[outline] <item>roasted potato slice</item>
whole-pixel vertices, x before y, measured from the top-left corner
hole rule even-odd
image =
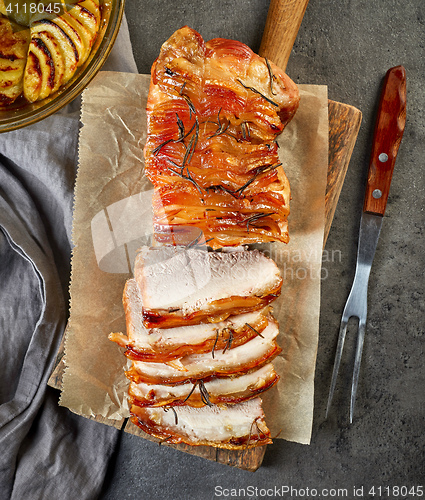
[[[13,103],[22,92],[23,84],[23,78],[27,55],[30,37],[29,30],[24,30],[4,16],[0,15],[0,107]]]
[[[77,0],[75,1],[67,1],[66,8],[68,12],[72,13],[73,17],[81,22],[89,31],[94,38],[98,31],[100,23],[101,16],[99,0]]]
[[[31,40],[29,49],[28,60],[24,80],[24,97],[31,102],[44,98],[59,89],[60,86],[68,82],[74,75],[78,67],[86,61],[89,55],[100,25],[100,10],[98,0],[85,0],[66,4],[60,16],[52,13],[38,12],[32,15],[30,25]],[[42,0],[47,4],[49,0]]]

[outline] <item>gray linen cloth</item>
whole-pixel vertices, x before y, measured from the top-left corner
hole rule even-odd
[[[77,155],[80,103],[79,97],[63,110],[32,126],[0,135],[0,500],[56,500],[95,499],[100,493],[108,465],[119,438],[119,430],[78,416],[58,405],[59,392],[47,386],[68,316],[68,292],[70,269],[73,192],[77,167]],[[103,69],[117,71],[138,72],[132,53],[127,25],[125,18],[114,47]]]

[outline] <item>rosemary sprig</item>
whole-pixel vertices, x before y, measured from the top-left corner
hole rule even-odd
[[[179,130],[179,141],[185,134],[185,130],[184,125],[177,112],[176,114],[177,119],[177,123]]]
[[[226,186],[222,184],[219,184],[215,185],[209,186],[204,189],[208,192],[210,191],[208,190],[214,190],[212,191],[217,192],[219,190],[221,190],[229,194],[235,198],[237,198],[239,197],[237,193]]]
[[[230,123],[229,121],[221,123],[220,117],[220,113],[222,108],[220,108],[220,109],[217,116],[217,122],[218,128],[214,134],[208,137],[208,139],[218,136],[226,132],[230,125]]]
[[[180,95],[183,97],[188,105],[190,112],[190,118],[192,118],[192,113],[195,114],[196,114],[196,110],[190,98],[190,97],[185,94],[181,93]]]
[[[185,178],[191,182],[196,188],[201,196],[202,196],[202,189],[197,182],[193,179],[189,170],[187,166],[186,169],[187,174]]]
[[[179,129],[179,135],[178,139],[169,139],[165,141],[156,147],[152,152],[156,156],[162,148],[163,147],[167,144],[171,142],[177,143],[182,142],[192,133],[195,128],[197,124],[197,119],[195,122],[187,133],[185,133],[185,128],[183,123],[178,114],[176,112],[178,131]],[[198,124],[198,132],[199,130],[199,122]]]
[[[229,336],[226,342],[226,345],[224,349],[223,350],[223,354],[225,353],[227,349],[230,349],[234,339],[233,333],[231,329],[227,328],[228,332],[229,332]]]
[[[182,167],[180,168],[184,169],[186,165],[187,162],[190,162],[190,160],[193,154],[194,149],[193,147],[195,140],[195,135],[192,135],[188,145],[186,146],[186,150],[185,154],[183,158]]]
[[[190,248],[197,245],[203,234],[203,233],[202,229],[199,234],[196,238],[186,245],[186,248]]]
[[[256,169],[254,174],[252,178],[248,180],[245,184],[236,190],[235,193],[239,193],[240,196],[244,190],[253,182],[254,182],[259,175],[263,173],[266,173],[275,169],[282,165],[282,163],[277,163],[279,164],[271,165],[264,165]]]
[[[163,409],[166,413],[170,408],[173,412],[175,417],[175,423],[177,426],[178,422],[178,418],[176,410],[171,406],[172,407],[163,406]]]
[[[271,171],[277,168],[283,164],[280,161],[279,163],[272,165],[264,165],[258,168],[257,171],[257,175],[261,173],[263,173]]]
[[[271,68],[270,64],[267,58],[265,58],[265,62],[269,73],[270,83],[270,91],[272,95],[276,95],[276,94],[273,90],[273,83],[274,75]]]
[[[249,124],[246,122],[242,122],[241,126],[242,136],[245,141],[248,138],[250,138],[250,133]]]
[[[262,338],[263,338],[265,337],[253,327],[250,324],[246,323],[244,324],[251,329],[251,330],[255,332],[255,334],[261,337]]]
[[[187,82],[185,81],[182,85],[182,86],[179,91],[179,94],[182,95],[182,94]]]
[[[212,357],[214,360],[214,355],[216,346],[219,338],[219,332],[217,329],[216,334],[216,336],[215,341],[213,345],[212,352]]]
[[[279,107],[279,105],[277,103],[270,99],[259,91],[253,87],[247,86],[239,79],[236,80],[245,88],[252,91],[252,92],[256,93],[266,100],[268,102],[273,105],[277,107]]]
[[[191,139],[194,138],[191,148],[191,152],[188,159],[187,158],[187,162],[190,163],[191,160],[195,151],[199,137],[199,123],[197,117],[195,119],[195,132]]]
[[[257,421],[260,417],[256,417],[253,421],[250,427],[250,431],[248,437],[242,456],[246,450],[249,446],[253,432],[254,424],[257,429],[257,433],[259,437],[263,439],[268,437],[259,427]]]
[[[186,248],[188,248],[204,246],[210,241],[214,239],[213,237],[210,238],[206,240],[200,245],[198,243],[203,234],[203,231],[201,230],[199,235],[192,241],[186,245]]]
[[[258,221],[259,219],[275,214],[272,212],[268,213],[260,212],[244,220],[243,222],[247,224],[247,230],[249,233],[249,224],[253,224],[251,223]]]
[[[226,132],[230,125],[230,122],[227,122],[227,124],[223,122],[220,126],[215,133],[208,137],[208,139],[210,139],[218,136]]]
[[[162,147],[171,142],[175,142],[174,141],[173,139],[168,139],[156,147],[152,152],[155,155],[157,155],[162,148]]]
[[[198,383],[201,396],[201,399],[204,404],[210,406],[210,407],[213,406],[213,405],[210,400],[208,392],[203,381],[204,380],[199,380],[199,382]]]
[[[193,393],[195,389],[198,384],[198,381],[196,381],[193,385],[192,389],[191,390],[187,396],[183,401],[184,404],[190,397]]]
[[[192,178],[190,173],[187,167],[186,168],[187,175],[183,173],[183,168],[179,173],[178,171],[171,168],[172,167],[167,167],[167,169],[173,173],[181,178],[189,181],[197,188],[198,192],[202,195],[202,191],[201,188],[196,181]],[[170,160],[168,160],[172,163],[177,166],[175,163]],[[178,166],[178,168],[182,168],[180,167]]]
[[[165,438],[159,441],[158,444],[160,446],[165,443],[172,438],[172,435],[170,435]]]
[[[192,133],[196,126],[196,120],[190,129],[186,134],[182,135],[176,140],[174,141],[177,143],[182,142]]]
[[[242,193],[251,183],[255,181],[258,174],[257,173],[242,186],[236,191],[239,195],[239,198]]]

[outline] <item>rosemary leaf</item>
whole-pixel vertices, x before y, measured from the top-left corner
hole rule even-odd
[[[251,216],[243,221],[243,222],[247,224],[247,230],[249,233],[249,224],[255,222],[260,219],[274,214],[273,212],[267,213],[266,213],[261,212],[252,216]]]
[[[228,350],[226,349],[230,349],[233,341],[233,333],[231,329],[228,329],[229,335],[228,339],[227,340],[225,348],[223,350],[223,354]]]
[[[239,79],[237,81],[245,88],[252,91],[253,92],[258,94],[268,102],[273,105],[277,107],[279,107],[279,105],[277,103],[270,99],[259,91],[253,87],[247,86]]]
[[[215,341],[212,349],[212,357],[214,360],[214,355],[216,346],[219,338],[219,332],[217,329]]]
[[[193,385],[193,386],[187,397],[182,401],[185,402],[190,398],[190,397],[193,393],[198,383],[198,381],[196,381]]]
[[[202,402],[206,405],[211,406],[209,407],[213,406],[213,405],[210,400],[208,392],[203,381],[204,380],[199,380],[199,387],[201,395]]]
[[[244,324],[251,329],[253,331],[259,336],[262,338],[264,338],[264,336],[259,333],[256,329],[249,324],[247,323]]]
[[[276,94],[273,90],[273,83],[274,75],[271,68],[270,64],[267,58],[265,58],[265,60],[269,74],[270,82],[270,91],[272,95],[276,95]]]

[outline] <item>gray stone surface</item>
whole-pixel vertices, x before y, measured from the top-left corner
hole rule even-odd
[[[278,440],[268,448],[262,468],[252,473],[214,463],[123,434],[102,495],[103,500],[139,498],[148,499],[193,499],[220,498],[215,487],[236,488],[258,487],[258,492],[249,498],[262,498],[260,488],[272,488],[287,485],[299,489],[297,497],[316,498],[305,488],[347,488],[338,498],[356,498],[352,488],[364,488],[364,498],[416,498],[382,490],[374,496],[366,494],[371,487],[415,486],[425,484],[425,376],[424,349],[425,335],[424,312],[424,135],[425,83],[424,79],[425,3],[420,0],[310,0],[307,10],[289,61],[287,72],[297,83],[328,84],[330,99],[356,106],[363,112],[363,120],[326,248],[341,257],[326,263],[327,277],[322,283],[321,321],[315,385],[315,409],[312,442],[310,447]],[[406,67],[408,93],[407,122],[396,165],[385,219],[372,271],[369,292],[369,313],[354,423],[348,424],[349,397],[356,327],[350,328],[334,402],[329,418],[325,420],[326,402],[341,315],[353,278],[358,230],[379,90],[387,69],[400,64]],[[139,72],[148,73],[162,43],[177,29],[186,24],[196,29],[207,39],[218,36],[239,39],[258,51],[268,9],[267,0],[127,0],[126,11]]]

